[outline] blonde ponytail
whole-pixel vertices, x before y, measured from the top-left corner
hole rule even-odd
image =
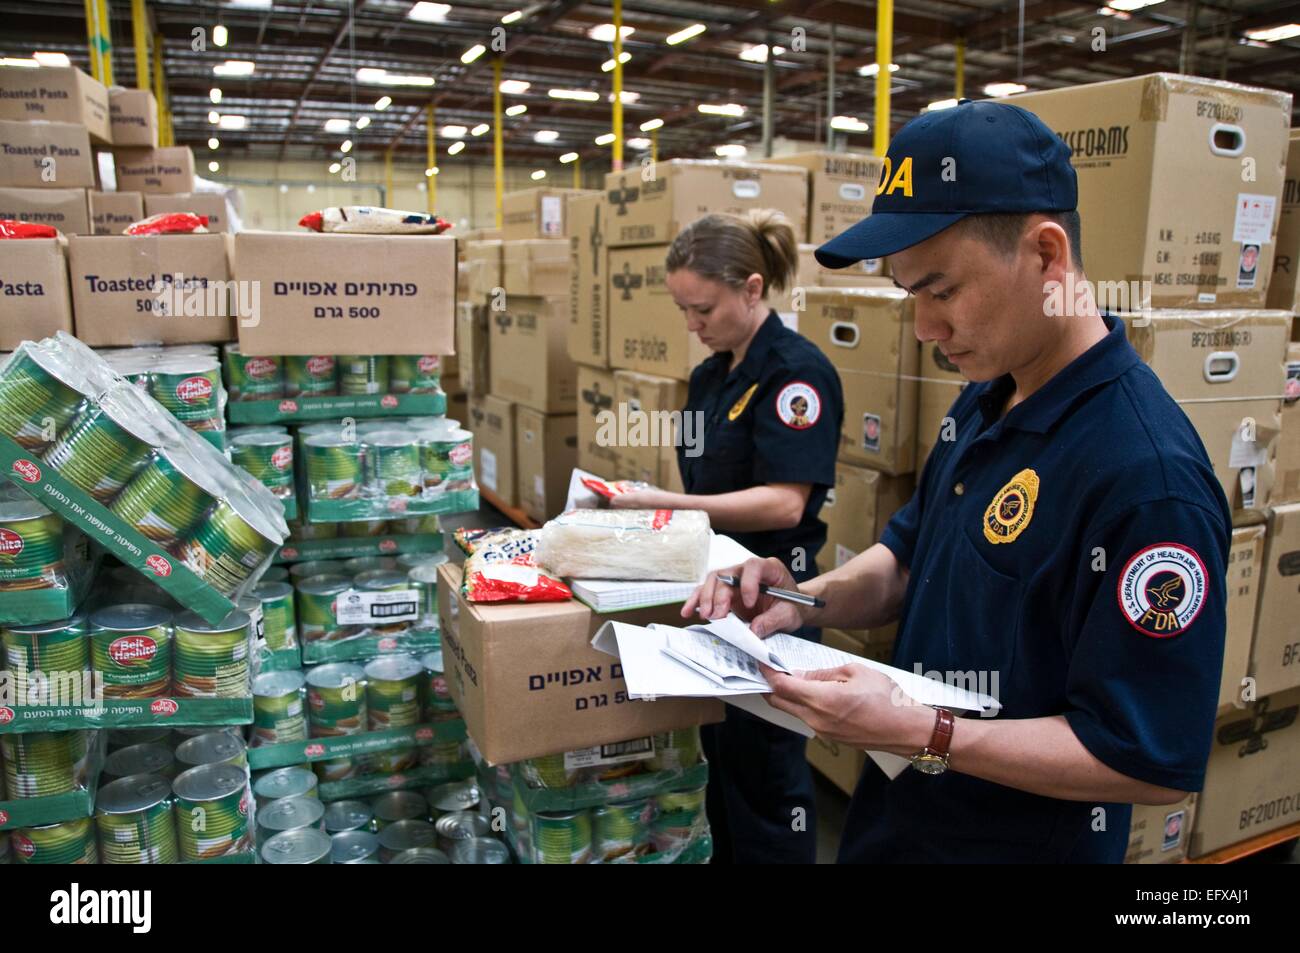
[[[759,274],[764,281],[763,297],[771,290],[781,292],[792,285],[798,264],[798,246],[793,228],[782,213],[769,209],[751,210],[745,217],[724,213],[713,213],[696,220],[682,230],[669,248],[665,266],[669,272],[688,269],[707,279],[719,281],[735,289],[742,289],[751,274]]]

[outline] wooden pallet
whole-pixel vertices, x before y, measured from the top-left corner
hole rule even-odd
[[[1183,863],[1200,864],[1216,864],[1231,863],[1295,838],[1300,838],[1300,822],[1296,823],[1210,853],[1199,858],[1187,860]]]
[[[490,504],[502,513],[516,525],[525,529],[535,529],[540,528],[541,524],[526,514],[521,508],[508,506],[503,500],[494,493],[481,486],[479,490],[480,498]]]

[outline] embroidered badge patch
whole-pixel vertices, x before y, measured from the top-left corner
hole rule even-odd
[[[1154,638],[1169,638],[1177,635],[1190,626],[1204,604],[1208,586],[1208,576],[1204,563],[1195,551],[1177,543],[1160,543],[1146,548],[1132,557],[1121,572],[1117,590],[1119,606],[1133,627],[1142,633]]]
[[[801,430],[812,427],[820,417],[822,410],[820,394],[813,386],[801,381],[796,381],[785,386],[778,394],[776,400],[776,412],[782,422],[793,429]]]
[[[728,414],[728,420],[733,422],[742,414],[756,390],[758,385],[755,383],[749,387],[735,403],[731,408]]]
[[[1039,489],[1039,478],[1033,469],[1024,469],[1018,473],[999,490],[985,511],[983,523],[984,536],[988,541],[995,544],[1014,542],[1031,521]]]

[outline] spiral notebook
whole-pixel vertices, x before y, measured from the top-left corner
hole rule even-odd
[[[576,579],[568,581],[573,595],[598,613],[603,614],[684,602],[704,579],[693,582],[643,582],[624,580],[601,580]],[[725,569],[754,558],[754,554],[728,536],[711,533],[707,571]]]

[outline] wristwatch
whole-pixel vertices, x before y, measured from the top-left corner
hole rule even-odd
[[[950,748],[954,725],[954,717],[948,709],[937,708],[934,728],[928,745],[910,759],[912,766],[921,773],[929,775],[940,775],[949,768]]]

